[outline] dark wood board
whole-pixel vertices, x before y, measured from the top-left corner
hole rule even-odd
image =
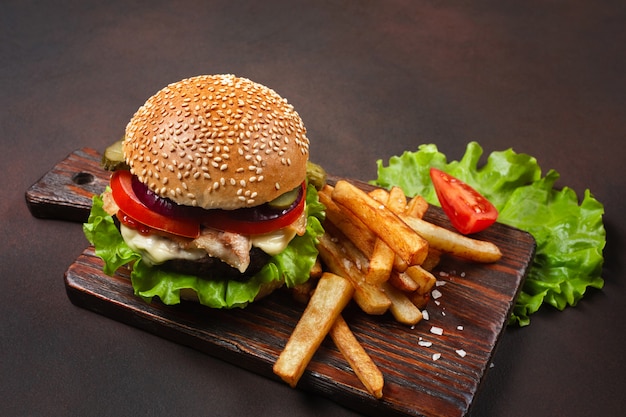
[[[357,337],[380,368],[385,378],[384,398],[378,401],[368,394],[332,343],[325,341],[297,386],[330,398],[338,403],[368,415],[431,416],[462,416],[467,414],[488,368],[534,253],[536,243],[528,233],[501,224],[497,224],[481,234],[481,238],[496,243],[505,255],[498,263],[487,265],[469,263],[452,257],[445,257],[434,273],[443,284],[437,288],[443,295],[426,306],[430,317],[412,328],[396,323],[391,316],[368,316],[351,304],[343,313]],[[244,309],[214,310],[192,303],[183,303],[177,306],[165,306],[157,302],[148,305],[134,296],[126,268],[122,268],[112,277],[102,274],[102,263],[89,246],[66,271],[65,282],[68,296],[74,304],[201,351],[272,379],[279,379],[272,373],[272,367],[305,306],[295,302],[287,291],[282,290]],[[104,189],[110,176],[99,168],[99,153],[83,148],[73,153],[29,189],[26,194],[27,202],[34,216],[79,221],[86,219],[91,195]],[[449,228],[447,220],[439,208],[430,208],[426,219]],[[432,325],[443,329],[443,336],[430,333]],[[432,342],[431,347],[421,346],[419,342]],[[91,182],[84,183],[83,178],[94,178]],[[438,360],[433,359],[434,354],[442,355]],[[462,357],[457,351],[463,350],[466,354]]]
[[[25,196],[27,205],[32,215],[39,218],[45,218],[83,222],[87,220],[92,202],[92,195],[102,193],[109,182],[110,173],[100,168],[101,153],[89,148],[83,148],[73,152],[44,175],[26,191]]]

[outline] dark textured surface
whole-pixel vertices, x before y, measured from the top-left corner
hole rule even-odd
[[[534,155],[545,170],[555,168],[561,175],[560,184],[572,187],[580,196],[588,187],[605,206],[608,238],[603,291],[593,291],[576,307],[560,313],[547,308],[533,316],[529,328],[506,330],[474,405],[472,416],[613,416],[624,410],[626,327],[623,320],[625,212],[624,141],[626,134],[626,28],[626,8],[621,1],[484,2],[374,1],[350,2],[215,2],[15,1],[0,2],[1,165],[5,172],[0,203],[2,246],[0,253],[0,318],[0,414],[5,415],[189,415],[338,416],[359,415],[322,397],[305,393],[70,304],[65,292],[62,274],[87,245],[78,223],[34,218],[25,204],[24,191],[70,152],[85,146],[101,150],[120,137],[127,121],[148,96],[171,81],[202,73],[232,72],[271,86],[294,105],[308,126],[313,159],[337,175],[367,180],[376,177],[375,161],[433,141],[452,159],[459,159],[468,140],[478,140],[487,152],[509,148]]]

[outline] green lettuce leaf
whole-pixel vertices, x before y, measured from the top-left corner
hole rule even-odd
[[[421,195],[431,204],[439,205],[429,174],[430,167],[434,166],[468,183],[492,202],[499,211],[498,221],[531,233],[537,242],[536,254],[512,313],[510,324],[524,326],[530,323],[530,315],[536,312],[543,305],[550,305],[560,310],[576,305],[583,297],[588,287],[602,289],[604,282],[601,276],[606,235],[602,219],[605,207],[586,189],[581,203],[574,191],[566,187],[559,190],[553,186],[560,176],[555,170],[549,170],[544,177],[535,158],[525,154],[518,154],[511,149],[491,153],[483,166],[478,166],[483,150],[477,142],[470,142],[463,157],[458,161],[447,162],[446,157],[432,144],[421,145],[416,152],[408,152],[390,158],[388,165],[384,166],[381,160],[377,161],[378,178],[371,183],[384,187],[400,186],[408,196]]]
[[[195,291],[200,303],[213,308],[225,308],[244,307],[254,300],[263,284],[284,281],[286,286],[292,287],[306,281],[312,267],[316,260],[318,252],[316,247],[318,236],[324,233],[321,223],[324,217],[324,206],[319,202],[317,192],[313,186],[308,186],[306,195],[307,227],[304,235],[295,237],[284,251],[272,257],[267,265],[262,270],[249,280],[244,282],[233,280],[205,280],[194,276],[167,271],[152,267],[142,259],[142,255],[129,248],[122,238],[111,216],[104,211],[102,197],[94,195],[92,208],[88,220],[83,226],[85,236],[95,248],[95,254],[104,260],[104,272],[111,275],[121,266],[133,263],[131,277],[134,293],[149,302],[157,296],[164,304],[180,304],[180,291],[186,289]]]

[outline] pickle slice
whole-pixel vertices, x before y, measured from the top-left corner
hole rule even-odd
[[[120,139],[106,148],[101,161],[101,166],[106,170],[113,171],[121,169],[129,169],[125,161],[122,144],[123,140],[124,139]]]
[[[327,178],[327,174],[325,170],[321,166],[310,161],[307,161],[307,176],[308,182],[314,186],[317,190],[321,190],[326,184]]]
[[[280,209],[285,209],[290,207],[297,198],[300,192],[301,187],[299,186],[294,189],[283,194],[268,203],[272,207]]]

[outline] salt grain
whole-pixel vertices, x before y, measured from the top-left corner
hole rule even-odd
[[[439,327],[433,326],[432,326],[430,330],[431,333],[438,335],[443,335],[443,329]]]
[[[440,353],[436,353],[432,355],[432,359],[435,361],[439,359],[440,359],[441,355]]]
[[[456,349],[456,353],[461,357],[465,357],[467,352],[462,349],[458,349],[457,351]]]

